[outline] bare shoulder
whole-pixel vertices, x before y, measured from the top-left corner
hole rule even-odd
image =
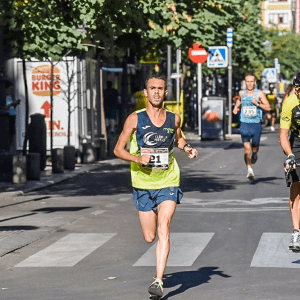
[[[180,116],[178,116],[180,115],[176,113],[175,116],[175,123],[176,127],[180,126],[181,120]]]
[[[124,128],[136,128],[137,126],[138,117],[136,112],[134,112],[130,114],[127,118],[124,125]]]
[[[266,99],[266,95],[262,92],[264,91],[258,90],[258,97],[261,99]]]
[[[135,111],[129,115],[126,120],[126,122],[131,123],[137,121],[137,114]]]

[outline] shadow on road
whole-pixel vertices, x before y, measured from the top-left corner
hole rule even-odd
[[[56,184],[45,189],[38,190],[31,193],[37,195],[41,194],[45,197],[47,195],[56,195],[58,194],[65,197],[76,196],[96,196],[126,194],[131,194],[132,192],[130,169],[129,163],[127,163],[110,166],[106,166]],[[181,186],[184,192],[189,192],[194,191],[207,193],[216,192],[222,192],[228,190],[236,190],[238,186],[248,184],[246,179],[241,181],[225,179],[232,174],[221,174],[217,176],[207,174],[207,171],[199,170],[194,171],[192,170],[187,171],[182,169],[181,174]],[[273,177],[266,177],[264,178],[256,178],[251,184],[263,183],[270,184],[275,184],[275,180],[283,178]]]
[[[255,179],[250,183],[254,184],[261,183],[263,182],[268,183],[278,179],[281,180],[283,180],[283,178],[277,177],[264,177],[266,178],[261,178]]]
[[[109,195],[114,195],[122,193],[132,193],[130,170],[130,167],[128,163],[109,166],[105,166],[100,168],[73,178],[67,180],[46,188],[31,193],[37,195],[39,194],[46,195],[55,195],[59,194],[66,197],[71,196],[86,196]]]
[[[22,231],[35,230],[39,229],[39,227],[27,225],[15,225],[13,226],[0,226],[0,230],[1,234],[3,232],[18,231]]]
[[[164,277],[164,288],[171,288],[179,285],[179,287],[165,295],[161,300],[165,300],[170,298],[173,296],[183,293],[187,290],[201,285],[201,284],[208,283],[212,277],[217,275],[226,278],[230,278],[231,276],[226,274],[222,271],[218,271],[218,267],[204,267],[194,271],[186,271],[167,274]]]

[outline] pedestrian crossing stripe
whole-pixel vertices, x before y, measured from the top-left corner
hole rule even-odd
[[[72,267],[91,253],[117,235],[117,233],[74,233],[68,235],[42,250],[20,262],[14,267]],[[294,253],[287,248],[291,237],[291,233],[263,233],[261,237],[249,267],[280,268],[300,268],[300,253]],[[210,242],[215,233],[210,232],[208,233],[183,232],[179,233],[174,232],[170,234],[170,242],[171,246],[167,264],[168,267],[191,267]],[[133,267],[142,266],[151,266],[155,267],[156,263],[155,250],[157,244],[153,244],[133,265]]]
[[[300,268],[300,253],[295,253],[288,249],[288,245],[292,234],[284,233],[263,233],[258,246],[251,263],[251,267],[264,267],[287,268]]]
[[[76,234],[70,234],[64,237],[48,247],[31,256],[15,266],[16,267],[72,267],[80,261],[85,257],[104,244],[117,234],[115,233],[78,233]]]
[[[192,266],[194,262],[201,253],[205,248],[210,241],[214,234],[215,233],[170,233],[170,251],[167,263],[167,266]],[[155,255],[156,243],[132,266],[156,266],[156,260]]]

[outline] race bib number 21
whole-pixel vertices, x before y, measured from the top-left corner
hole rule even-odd
[[[152,158],[147,166],[147,167],[156,168],[160,168],[165,169],[169,167],[169,152],[168,148],[141,148],[141,155],[146,154],[150,156]]]

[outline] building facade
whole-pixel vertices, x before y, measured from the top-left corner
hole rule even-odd
[[[298,34],[300,34],[300,0],[268,0],[262,2],[262,14],[261,19],[262,25],[266,28],[275,28],[279,30],[294,31]]]

